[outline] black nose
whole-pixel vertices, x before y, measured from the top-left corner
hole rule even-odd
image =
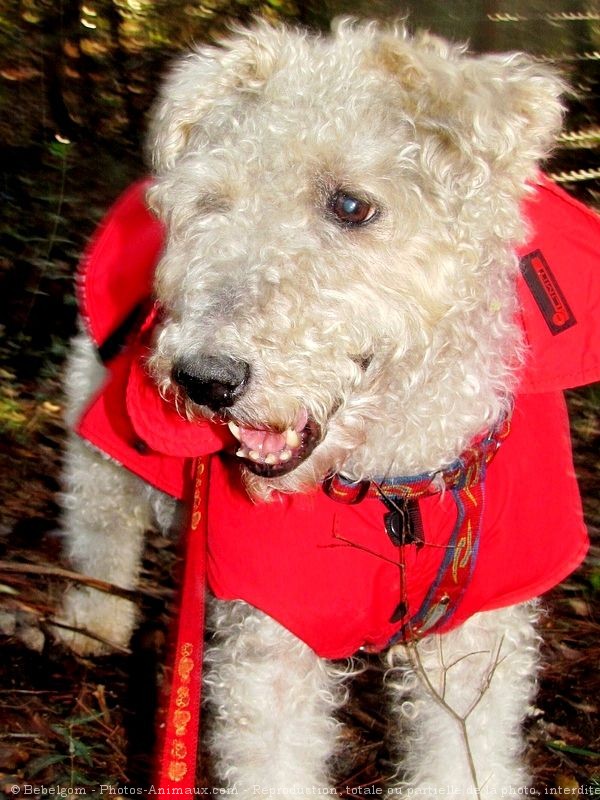
[[[174,366],[172,372],[172,378],[185,392],[194,403],[206,406],[214,411],[231,406],[245,391],[250,373],[249,363],[224,356],[201,355],[197,358],[178,362]]]

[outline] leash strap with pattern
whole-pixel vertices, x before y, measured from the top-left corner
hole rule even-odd
[[[195,787],[197,757],[200,723],[206,571],[206,520],[209,461],[208,457],[195,459],[191,485],[193,492],[186,539],[183,581],[177,626],[175,653],[166,716],[162,725],[157,774],[155,784],[163,794],[181,794]]]

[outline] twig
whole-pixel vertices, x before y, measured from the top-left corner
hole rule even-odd
[[[489,688],[494,674],[497,669],[504,659],[500,658],[501,649],[504,642],[504,636],[502,636],[498,645],[498,647],[490,668],[485,678],[478,697],[476,698],[471,706],[464,716],[466,720],[474,711],[477,706],[481,701],[485,693]]]
[[[341,542],[343,546],[348,546],[367,553],[374,556],[403,570],[404,565],[402,563],[389,558],[358,543],[352,541],[338,534],[334,534],[333,538]],[[327,548],[334,547],[337,545],[326,545]]]
[[[80,634],[108,646],[111,650],[115,650],[126,655],[131,655],[132,651],[128,648],[114,642],[91,632],[84,628],[73,626],[59,621],[52,618],[46,618],[42,621],[48,625],[67,630]]]
[[[491,664],[486,674],[479,693],[467,711],[463,714],[458,713],[446,700],[447,673],[462,660],[470,656],[481,655],[489,651],[479,651],[467,654],[446,666],[443,650],[443,644],[439,636],[439,659],[442,670],[442,682],[440,690],[436,689],[423,664],[417,645],[413,642],[408,644],[407,648],[413,660],[413,665],[417,674],[434,700],[454,719],[459,727],[465,748],[470,773],[476,795],[480,796],[483,787],[479,782],[472,750],[470,745],[467,724],[469,718],[481,701],[489,688],[495,672],[504,659],[500,655],[504,641],[502,636],[495,651],[492,655]]]
[[[468,733],[466,727],[466,718],[461,716],[445,699],[434,687],[423,665],[418,648],[412,644],[408,648],[415,660],[417,667],[417,673],[434,699],[458,724],[465,747],[470,772],[476,795],[480,796],[479,782],[473,756],[468,737]],[[446,675],[446,668],[444,668],[444,693],[445,695]]]
[[[59,567],[38,565],[19,562],[9,562],[1,560],[0,565],[0,572],[6,572],[15,574],[40,575],[59,578],[90,586],[100,591],[119,596],[132,600],[138,600],[140,595],[154,598],[168,596],[172,594],[171,590],[163,588],[151,589],[139,589],[133,590],[124,588],[103,580]]]

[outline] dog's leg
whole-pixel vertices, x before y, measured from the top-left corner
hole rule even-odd
[[[388,655],[388,681],[394,695],[400,736],[397,747],[405,752],[399,775],[408,785],[430,793],[447,786],[459,796],[470,794],[500,794],[502,790],[517,790],[528,785],[529,776],[521,758],[523,748],[521,725],[534,692],[538,654],[538,639],[535,629],[535,605],[524,605],[476,615],[461,627],[444,635],[430,637],[408,648],[395,647]]]
[[[66,554],[74,568],[83,574],[104,580],[125,588],[134,588],[138,578],[144,533],[150,523],[149,492],[140,480],[101,455],[72,435],[69,439],[64,465],[63,524]],[[117,645],[125,646],[128,642],[136,620],[136,606],[129,600],[83,586],[69,588],[64,597],[61,610],[57,614],[58,621],[86,630]],[[74,341],[65,381],[67,400],[67,423],[72,426],[85,403],[101,382],[104,373],[95,356],[92,345],[86,337],[80,336]],[[102,654],[111,648],[92,638],[55,626],[54,633],[74,650],[82,654]]]
[[[65,553],[74,569],[86,575],[106,581],[127,589],[135,588],[139,572],[144,532],[150,524],[145,488],[141,482],[116,465],[109,462],[78,441],[72,439],[66,452],[65,481],[69,487],[64,496],[63,526],[65,541]],[[64,595],[57,621],[85,630],[117,646],[127,646],[136,620],[136,606],[129,600],[88,587],[71,587]],[[81,654],[97,655],[110,651],[110,646],[92,638],[63,628],[55,627],[54,631],[70,648]]]
[[[208,744],[218,779],[241,794],[255,795],[264,790],[284,790],[299,786],[303,790],[330,787],[327,778],[327,763],[335,749],[338,726],[332,714],[344,698],[342,670],[321,659],[307,646],[271,619],[241,602],[225,603],[214,601],[209,623],[214,632],[206,657],[207,670],[205,685],[210,705]]]

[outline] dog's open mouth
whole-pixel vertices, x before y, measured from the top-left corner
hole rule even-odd
[[[316,422],[309,417],[306,411],[302,410],[298,415],[293,426],[281,432],[269,427],[252,427],[231,421],[227,425],[240,444],[236,454],[250,471],[261,477],[277,477],[287,474],[296,468],[308,457],[320,440],[320,429]]]

